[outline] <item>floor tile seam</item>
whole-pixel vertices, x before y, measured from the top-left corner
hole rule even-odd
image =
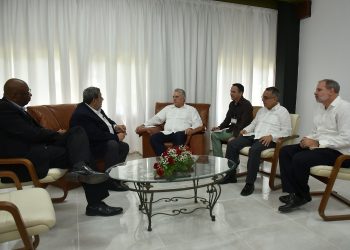
[[[242,197],[235,197],[231,198],[227,199],[228,198],[222,199],[218,199],[217,203],[230,201],[235,200],[237,200],[241,198]]]
[[[244,241],[244,242],[249,248],[249,250],[256,250],[256,249],[250,242],[252,241],[247,240],[249,239],[244,238],[239,235],[239,238]]]
[[[265,200],[260,197],[259,196],[259,200],[258,197],[251,197],[258,202],[260,203],[258,204],[260,204],[267,208],[274,209],[278,209],[276,208],[275,207],[271,205],[271,206],[265,202],[264,202]],[[281,205],[283,205],[282,202]]]
[[[293,221],[289,218],[288,218],[286,219],[285,219],[269,223],[265,223],[261,225],[253,227],[249,227],[242,229],[234,230],[233,229],[234,233],[239,233],[249,231],[251,230],[263,228],[267,226],[273,226],[284,223],[289,220]]]
[[[297,225],[300,226],[305,229],[309,232],[310,232],[316,235],[317,237],[318,238],[323,241],[328,243],[334,247],[334,249],[340,249],[336,244],[332,242],[327,239],[326,239],[317,233],[317,231],[312,230],[303,224],[297,221],[298,217],[297,219],[294,219],[290,218],[291,221]]]
[[[76,210],[75,208],[76,214],[77,228],[76,226],[77,234],[76,243],[77,249],[75,250],[80,250],[80,235],[81,237],[80,232],[80,224],[79,217],[80,213],[79,206],[77,201],[78,197],[78,193],[75,193],[75,204]]]
[[[323,241],[330,244],[331,245],[335,247],[335,249],[340,249],[334,243],[328,240],[325,240],[324,238],[317,234],[318,233],[314,231],[302,224],[298,222],[294,219],[288,216],[286,220],[282,220],[277,222],[269,223],[257,227],[254,228],[261,228],[265,227],[266,226],[271,225],[271,226],[283,223],[286,221],[289,221],[311,233],[315,235],[316,235],[316,237],[321,239]],[[236,233],[241,232],[247,231],[253,229],[255,229],[253,228],[247,228],[242,230],[236,231]]]
[[[246,242],[244,238],[241,237],[237,234],[233,232],[231,232],[236,239],[241,240],[245,243],[244,244],[248,246],[250,248],[245,250],[255,250],[255,249],[250,247]],[[171,243],[173,244],[166,245],[165,247],[167,250],[169,246],[170,247],[178,246],[178,243]],[[194,243],[191,241],[186,241],[185,243],[185,247],[188,246],[192,245]],[[156,249],[151,249],[154,250],[158,250]],[[162,249],[161,247],[160,249]],[[184,249],[183,247],[182,249]],[[188,249],[190,249],[189,247]]]

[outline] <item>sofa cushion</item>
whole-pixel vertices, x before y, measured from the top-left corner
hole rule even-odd
[[[69,130],[69,125],[70,119],[73,113],[76,108],[77,104],[60,104],[56,105],[49,105],[27,106],[27,112],[42,126],[46,128],[51,129],[56,131],[60,129]]]
[[[49,169],[47,176],[46,176],[38,181],[40,181],[40,183],[51,183],[56,181],[63,177],[68,171],[67,169],[54,168],[50,168],[52,169]],[[10,182],[6,180],[2,181],[2,178],[0,178],[0,189],[5,188],[10,188],[15,186],[14,184],[10,179]],[[32,181],[27,181],[29,182],[22,182],[23,187],[24,186],[33,185]]]
[[[333,166],[321,165],[317,165],[319,166],[315,166],[310,169],[310,173],[314,175],[326,177],[330,177],[330,175],[333,169]],[[350,180],[350,168],[340,168],[337,177],[339,179],[346,180]]]
[[[269,158],[273,157],[275,149],[276,148],[268,148],[270,149],[263,150],[261,153],[261,158]],[[244,147],[244,148],[240,150],[240,154],[247,156],[248,156],[250,147]]]
[[[51,199],[47,191],[41,188],[27,188],[29,189],[20,190],[4,193],[0,193],[0,200],[10,202],[16,205],[19,210],[27,229],[29,235],[36,235],[47,231],[55,225],[56,221],[55,212],[52,204]],[[0,242],[8,241],[20,238],[15,222],[11,214],[6,211],[0,211]]]

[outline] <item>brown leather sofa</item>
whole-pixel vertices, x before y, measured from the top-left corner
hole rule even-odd
[[[27,112],[43,127],[57,131],[60,129],[67,130],[69,129],[69,123],[72,115],[78,104],[58,104],[54,105],[49,105],[27,106]],[[96,159],[97,168],[100,172],[105,172],[104,161],[100,159]]]
[[[60,129],[69,130],[69,122],[72,115],[77,105],[78,104],[59,104],[57,105],[45,105],[31,106],[27,107],[27,112],[42,126],[56,131]]]
[[[198,155],[208,155],[210,148],[210,136],[209,131],[207,131],[208,122],[209,118],[209,112],[210,104],[198,103],[186,103],[194,107],[198,110],[198,111],[203,123],[203,126],[201,131],[197,133],[187,137],[186,144],[190,147],[193,154]],[[142,138],[142,154],[144,158],[148,157],[152,157],[156,155],[150,143],[150,137],[152,134],[163,130],[163,124],[154,128],[148,128],[147,131],[143,131],[139,134]],[[157,102],[155,105],[155,114],[162,110],[166,106],[173,103],[165,103]],[[171,147],[173,143],[165,143],[166,147]]]

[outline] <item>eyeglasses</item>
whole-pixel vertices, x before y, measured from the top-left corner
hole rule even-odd
[[[31,89],[29,87],[28,91],[21,93],[24,95],[31,95]]]
[[[262,96],[262,98],[261,96],[262,100],[266,100],[275,98],[275,96],[269,96],[271,97],[267,96]]]

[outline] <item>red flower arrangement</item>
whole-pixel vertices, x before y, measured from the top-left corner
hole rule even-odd
[[[154,168],[157,176],[162,177],[172,177],[175,173],[180,172],[189,172],[191,169],[194,162],[192,158],[192,153],[188,146],[178,146],[169,148],[160,156],[160,160],[154,164]]]

